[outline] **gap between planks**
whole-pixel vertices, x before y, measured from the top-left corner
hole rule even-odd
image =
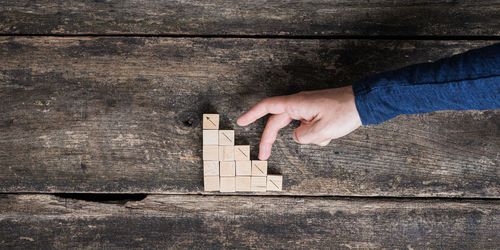
[[[242,35],[236,34],[214,35],[192,34],[148,34],[144,33],[130,34],[126,33],[104,34],[95,34],[91,33],[77,34],[27,34],[22,33],[20,34],[0,34],[0,37],[139,37],[154,37],[177,38],[218,38],[225,39],[223,38],[232,39],[238,38],[245,39],[286,39],[309,40],[333,40],[338,39],[347,40],[351,39],[356,40],[432,40],[436,41],[443,40],[447,41],[458,40],[482,41],[493,40],[500,40],[500,36],[492,35],[485,36],[479,35],[473,35],[469,36],[463,35],[458,36],[454,35],[447,36],[443,35],[413,35],[409,36],[399,35]]]
[[[423,196],[419,197],[413,196],[353,196],[331,195],[303,195],[287,194],[273,193],[269,194],[263,193],[247,193],[229,194],[208,192],[196,193],[91,193],[87,192],[83,193],[48,193],[26,192],[14,193],[11,192],[7,193],[0,193],[0,197],[5,195],[28,196],[45,195],[58,197],[62,199],[69,199],[93,202],[101,202],[101,200],[105,203],[109,201],[118,201],[122,200],[129,201],[139,201],[149,198],[147,197],[188,196],[193,197],[197,196],[202,197],[225,197],[246,198],[250,197],[261,198],[279,198],[302,199],[314,199],[337,200],[362,200],[385,201],[399,201],[403,202],[408,201],[442,201],[451,202],[484,201],[500,201],[500,197],[451,197],[429,196]],[[116,196],[122,197],[117,200]],[[110,196],[107,200],[106,196]]]

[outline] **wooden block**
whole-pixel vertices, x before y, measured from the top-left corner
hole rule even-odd
[[[218,134],[219,136],[218,130],[203,130],[203,145],[218,145]]]
[[[235,155],[234,157],[236,161],[249,161],[250,159],[250,146],[248,145],[236,145],[234,151],[235,149]]]
[[[235,179],[235,191],[238,192],[251,192],[251,177],[249,176],[236,176]]]
[[[219,191],[220,189],[219,180],[219,176],[204,176],[204,190],[207,191]]]
[[[219,130],[219,145],[230,145],[234,146],[234,130]]]
[[[218,161],[219,159],[219,146],[211,145],[206,145],[208,146],[203,146],[203,160],[206,161]]]
[[[220,177],[220,192],[235,192],[235,177]]]
[[[251,174],[251,161],[236,161],[235,163],[236,171],[236,175],[239,176],[250,176]]]
[[[219,129],[219,114],[203,114],[203,129],[211,130],[215,130]]]
[[[218,176],[219,174],[219,161],[203,161],[204,171],[204,176]]]
[[[220,176],[235,176],[235,162],[233,161],[221,161],[220,164]]]
[[[254,192],[266,192],[267,189],[266,176],[252,176],[251,179],[251,191]]]
[[[222,161],[234,161],[234,146],[218,146],[219,148],[219,160]]]
[[[267,174],[267,161],[261,161],[253,160],[252,162],[252,166],[251,175],[254,176],[266,176]]]
[[[267,178],[267,191],[282,191],[282,175],[268,175]]]

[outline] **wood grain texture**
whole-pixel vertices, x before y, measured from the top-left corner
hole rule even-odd
[[[112,0],[103,1],[85,0],[78,1],[52,0],[31,1],[27,0],[4,0],[0,6],[0,34],[121,34],[184,35],[300,35],[313,36],[336,35],[350,35],[375,36],[379,35],[428,36],[496,36],[500,35],[500,29],[498,23],[500,19],[500,2],[496,0],[471,1],[467,0],[450,1],[444,0],[435,1],[425,0],[413,1],[409,0],[399,1],[377,0],[368,1],[362,0],[313,0],[287,1],[279,0],[257,1],[207,0],[199,1],[128,0],[124,1]]]
[[[165,196],[151,196],[141,201],[128,202],[124,205],[108,204],[57,198],[50,195],[2,195],[0,201],[0,247],[5,248],[147,248],[192,248],[196,249],[219,248],[271,248],[275,249],[304,248],[332,248],[337,249],[364,248],[413,249],[432,248],[455,249],[496,249],[500,246],[497,240],[500,236],[500,201],[471,201],[359,199],[292,198],[274,197],[231,197],[179,195]]]
[[[203,112],[221,113],[221,129],[235,129],[236,144],[251,145],[252,159],[256,159],[258,142],[266,119],[245,128],[235,126],[234,122],[241,113],[264,97],[350,84],[364,75],[391,69],[414,63],[424,62],[492,43],[488,41],[409,41],[242,39],[84,37],[72,38],[38,37],[1,37],[0,42],[0,159],[0,192],[91,192],[202,193],[201,120]],[[269,162],[269,174],[284,174],[283,195],[406,196],[500,197],[500,110],[461,112],[438,112],[425,115],[402,116],[378,126],[366,126],[326,147],[295,144],[290,136],[296,124],[284,129],[277,140]]]

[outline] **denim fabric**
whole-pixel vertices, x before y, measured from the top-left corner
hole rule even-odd
[[[500,43],[482,48],[476,49],[431,63],[426,63],[413,65],[399,69],[369,76],[353,84],[356,105],[363,125],[378,124],[402,114],[410,114],[423,113],[441,110],[477,110],[500,109]]]

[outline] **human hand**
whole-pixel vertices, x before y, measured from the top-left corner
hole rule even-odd
[[[258,119],[268,114],[272,114],[269,118],[262,135],[259,147],[259,159],[264,160],[268,159],[270,155],[272,146],[277,136],[280,129],[286,126],[293,120],[300,120],[301,124],[293,133],[293,138],[297,143],[304,144],[316,144],[322,146],[328,145],[331,140],[344,136],[361,126],[362,123],[356,108],[354,94],[351,86],[314,91],[300,92],[292,95],[271,97],[262,100],[237,119],[238,126],[246,126],[252,123]]]

